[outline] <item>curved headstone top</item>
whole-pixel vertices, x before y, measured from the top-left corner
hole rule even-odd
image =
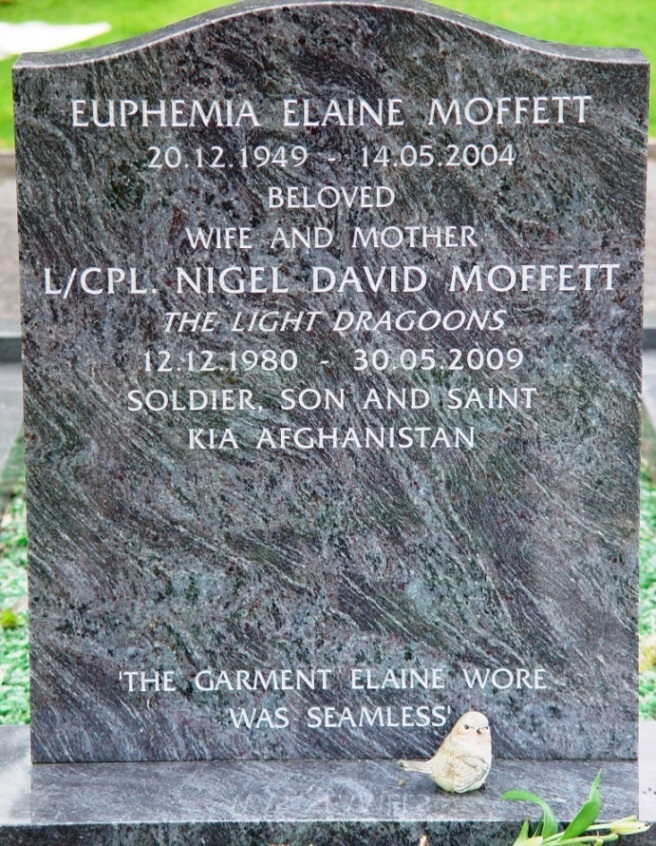
[[[248,16],[275,11],[290,13],[296,10],[320,7],[340,8],[351,7],[358,13],[362,13],[363,9],[378,9],[382,8],[440,19],[459,28],[489,36],[500,41],[540,53],[594,61],[606,61],[616,64],[624,61],[632,63],[647,61],[638,49],[599,48],[550,42],[522,35],[474,18],[463,13],[421,0],[390,0],[386,2],[377,2],[370,0],[303,0],[299,2],[280,3],[275,0],[243,0],[243,2],[232,3],[149,33],[116,43],[69,52],[22,54],[15,67],[27,67],[85,63],[93,60],[111,57],[142,49],[154,43],[167,39],[172,39],[204,27],[211,26],[227,18]]]
[[[636,649],[641,295],[648,67],[638,52],[566,47],[523,38],[424,3],[326,3],[234,5],[126,43],[67,54],[22,57],[14,70],[19,187],[32,641],[32,748],[35,761],[428,757],[459,715],[473,708],[489,716],[495,756],[503,758],[633,758],[636,751]]]

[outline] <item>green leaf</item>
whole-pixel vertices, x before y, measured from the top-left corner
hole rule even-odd
[[[594,823],[599,813],[601,806],[600,786],[601,771],[599,771],[591,786],[589,797],[565,831],[562,839],[575,838],[582,834]]]
[[[4,630],[12,630],[18,628],[19,624],[18,616],[10,609],[2,609],[0,612],[0,628]]]
[[[540,827],[536,834],[540,834],[545,838],[550,837],[558,832],[558,822],[552,810],[545,800],[533,793],[521,790],[512,790],[503,794],[501,798],[506,800],[527,801],[538,805],[542,810],[543,814]]]
[[[513,846],[520,846],[528,840],[529,830],[529,821],[525,820],[516,839],[512,845]]]

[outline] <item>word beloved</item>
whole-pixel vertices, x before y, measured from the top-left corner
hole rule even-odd
[[[270,186],[268,192],[268,206],[271,210],[275,208],[298,209],[313,209],[320,208],[331,209],[341,205],[347,208],[386,208],[392,205],[396,199],[394,190],[386,186],[356,186],[352,188],[330,185],[324,185],[314,189],[310,189],[304,186],[290,186],[282,187],[276,186]]]

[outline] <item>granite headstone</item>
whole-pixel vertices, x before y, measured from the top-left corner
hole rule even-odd
[[[32,751],[35,762],[178,760],[229,758],[379,758],[428,756],[458,714],[473,707],[489,715],[497,758],[632,759],[637,752],[636,650],[641,289],[648,68],[638,52],[564,47],[520,37],[419,1],[386,3],[344,2],[233,6],[124,44],[67,54],[23,57],[15,71],[30,556]]]

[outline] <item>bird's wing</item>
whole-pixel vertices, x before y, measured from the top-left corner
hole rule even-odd
[[[482,785],[490,769],[490,761],[475,755],[466,754],[456,757],[452,757],[449,763],[450,774],[454,792],[459,793],[466,792],[471,789],[474,789]]]

